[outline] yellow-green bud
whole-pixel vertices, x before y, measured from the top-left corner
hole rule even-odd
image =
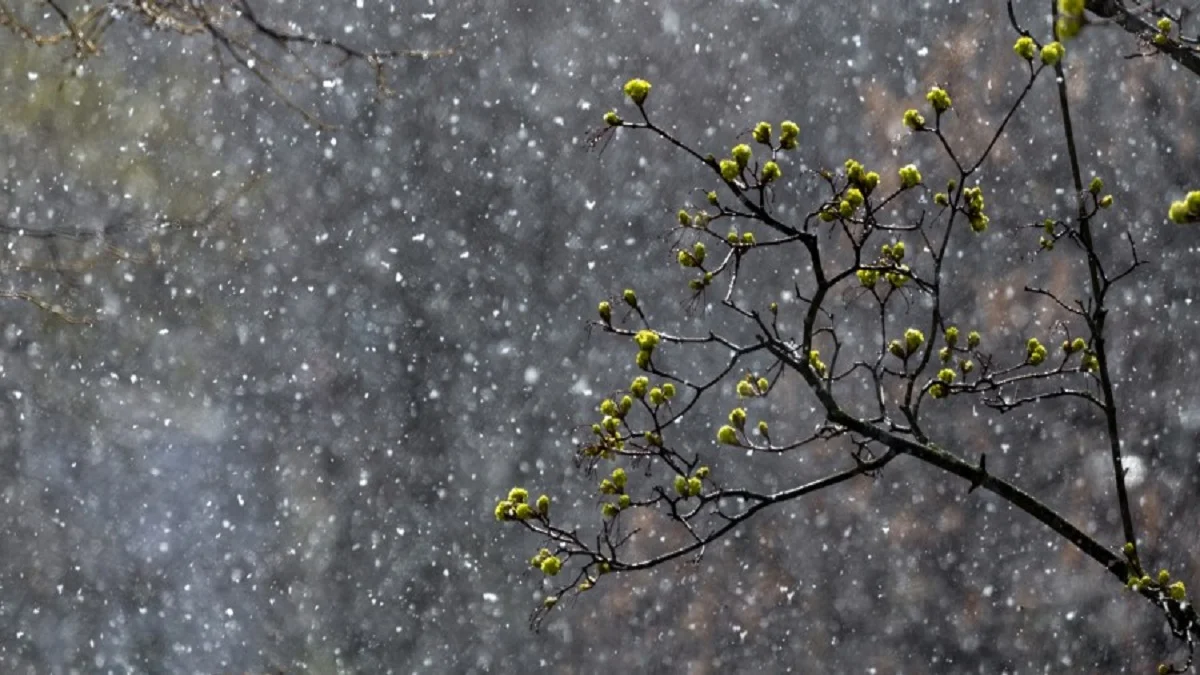
[[[918,185],[922,182],[922,177],[919,171],[915,165],[909,164],[899,169],[899,173],[902,189],[909,189]]]
[[[752,135],[756,142],[769,145],[770,143],[772,132],[772,127],[768,122],[762,121],[757,124],[754,129]]]
[[[612,127],[619,126],[623,123],[623,119],[614,111],[608,111],[604,116],[604,120],[607,125]]]
[[[548,495],[542,494],[544,495],[540,495],[536,503],[538,513],[544,516],[548,515],[551,501]]]
[[[736,446],[741,444],[738,439],[736,430],[731,426],[726,425],[719,428],[717,435],[718,441],[723,444]]]
[[[562,561],[556,556],[551,555],[542,560],[540,567],[541,571],[548,576],[554,576],[558,574],[562,567]]]
[[[697,262],[694,258],[691,253],[685,250],[680,250],[677,255],[677,260],[680,265],[685,268],[691,268],[696,266]]]
[[[1041,61],[1046,65],[1053,66],[1059,63],[1065,54],[1065,47],[1059,42],[1052,42],[1042,48],[1041,55]]]
[[[1059,0],[1058,3],[1059,11],[1063,14],[1071,16],[1078,16],[1083,13],[1085,6],[1085,0]]]
[[[1190,221],[1187,205],[1184,201],[1176,201],[1171,204],[1168,214],[1168,218],[1173,222],[1179,224],[1184,224]]]
[[[650,370],[650,363],[652,356],[652,352],[648,350],[639,350],[636,357],[635,362],[638,367],[643,370]]]
[[[736,161],[728,159],[722,159],[719,164],[720,175],[727,181],[731,182],[738,178],[740,171],[741,170]]]
[[[905,331],[904,338],[904,343],[907,354],[911,354],[917,351],[925,341],[925,337],[922,331],[914,328],[910,328]]]
[[[630,392],[639,399],[644,398],[647,392],[649,384],[649,378],[642,376],[637,376],[632,382],[630,388]]]
[[[769,436],[769,427],[767,421],[758,421],[757,427],[759,434],[765,438]]]
[[[1030,352],[1027,356],[1027,360],[1030,365],[1037,366],[1044,362],[1047,355],[1047,350],[1040,343],[1035,351]]]
[[[842,200],[839,205],[839,213],[842,217],[847,218],[851,217],[853,215],[855,208],[848,200]]]
[[[1109,194],[1101,198],[1098,202],[1099,208],[1107,209],[1111,207],[1114,201],[1113,195]]]
[[[844,165],[846,170],[846,174],[852,184],[860,186],[864,184],[866,179],[866,173],[865,169],[861,163],[851,157],[845,161]]]
[[[945,207],[949,206],[949,198],[947,194],[943,193],[936,193],[934,197],[934,202],[939,206]]]
[[[986,231],[990,222],[990,218],[986,215],[981,213],[973,214],[968,217],[969,223],[972,231],[978,234]]]
[[[620,413],[615,402],[610,399],[604,399],[599,406],[599,411],[606,416],[615,417]]]
[[[755,384],[760,392],[766,392],[769,387],[769,381],[765,377],[761,377],[757,379]]]
[[[907,264],[899,264],[897,271],[887,272],[885,275],[886,280],[894,287],[899,288],[906,284],[910,277],[909,271],[910,269]]]
[[[866,173],[863,179],[862,184],[864,191],[868,194],[876,188],[880,181],[880,176],[877,172],[871,171]]]
[[[519,487],[515,487],[510,490],[507,500],[515,504],[525,503],[528,499],[528,492],[526,489]]]
[[[971,360],[965,360],[959,363],[959,368],[964,376],[968,374],[973,371],[974,367],[974,362]]]
[[[673,398],[676,393],[676,389],[674,384],[669,382],[663,384],[661,388],[664,396],[668,400]]]
[[[792,150],[796,148],[798,144],[798,139],[799,127],[793,122],[789,120],[781,123],[780,144],[781,149],[788,150]]]
[[[690,227],[692,223],[692,218],[688,212],[684,209],[680,209],[677,214],[677,218],[680,225],[684,227]]]
[[[1164,569],[1160,569],[1157,576],[1157,581],[1159,585],[1166,585],[1170,580],[1170,574],[1168,570]]]
[[[1097,176],[1092,178],[1089,185],[1089,191],[1094,195],[1098,195],[1103,189],[1103,182],[1101,178]]]
[[[748,381],[742,380],[737,383],[736,390],[739,397],[744,398],[755,396],[756,393],[752,384]]]
[[[619,515],[621,509],[618,505],[610,502],[604,502],[601,507],[602,516],[606,519],[612,519]]]
[[[598,305],[598,313],[603,322],[610,325],[612,316],[611,311],[611,304],[606,301],[601,301]]]
[[[638,308],[638,301],[636,293],[631,289],[625,289],[623,292],[623,300],[630,306],[634,308]]]
[[[706,195],[706,199],[710,204],[715,206],[719,205],[719,201],[717,193],[714,191],[709,191]]]
[[[701,494],[703,487],[701,479],[694,477],[687,479],[687,486],[688,496],[693,497],[699,496]]]
[[[971,331],[968,335],[968,342],[967,340],[968,349],[974,349],[978,347],[981,341],[981,335],[976,331]]]
[[[744,427],[747,415],[745,409],[741,408],[734,408],[729,415],[729,420],[732,426],[738,429],[743,429]]]
[[[1173,202],[1170,207],[1169,212],[1169,218],[1174,222],[1180,224],[1195,222],[1200,222],[1200,191],[1190,191],[1184,200]]]
[[[761,182],[768,183],[775,181],[781,177],[781,170],[777,163],[773,161],[767,161],[763,166],[761,170]]]
[[[749,145],[745,144],[738,144],[732,148],[731,155],[737,164],[739,170],[743,169],[747,166],[752,155],[752,151]]]
[[[925,128],[925,119],[916,109],[908,109],[903,116],[903,121],[906,126],[913,130],[920,130]]]
[[[1056,31],[1060,40],[1068,40],[1077,36],[1082,29],[1084,24],[1084,18],[1082,15],[1078,16],[1068,16],[1064,15],[1059,17],[1055,24]]]
[[[635,342],[641,350],[650,351],[654,349],[660,342],[660,336],[653,330],[644,329],[638,331],[633,338]]]
[[[943,368],[938,373],[937,378],[943,383],[948,385],[952,383],[956,376],[955,371],[949,368]]]
[[[944,335],[945,342],[951,347],[956,346],[959,335],[959,329],[954,326],[946,328]]]
[[[618,496],[617,505],[620,510],[624,510],[630,507],[632,500],[631,496],[627,494],[622,494]]]
[[[533,509],[529,504],[523,503],[515,505],[515,516],[517,520],[527,520],[533,517],[535,513]]]
[[[943,113],[951,107],[952,103],[950,95],[943,89],[934,85],[926,95],[927,100],[938,114]]]
[[[636,105],[641,106],[645,101],[650,91],[652,85],[646,80],[634,78],[628,81],[624,86],[623,91]]]
[[[1099,364],[1098,357],[1090,351],[1086,351],[1081,359],[1080,367],[1083,372],[1096,372],[1099,368]]]
[[[856,188],[849,188],[845,193],[846,200],[856,209],[864,203],[864,197],[861,191]]]
[[[688,496],[687,478],[682,475],[676,475],[673,482],[673,486],[677,494],[686,497]]]
[[[939,360],[944,363],[948,362],[952,357],[952,351],[950,347],[943,347],[938,351]]]
[[[741,241],[743,244],[752,246],[756,244],[756,240],[755,236],[753,232],[744,232],[741,237]]]
[[[629,411],[632,407],[633,403],[633,399],[628,395],[624,395],[619,404],[620,417],[621,415],[622,419]]]
[[[856,275],[862,286],[869,289],[874,288],[878,280],[879,272],[876,270],[867,269],[857,270]]]
[[[701,466],[694,472],[694,477],[703,480],[709,476],[711,471],[710,467],[706,466]]]
[[[497,504],[494,510],[494,516],[497,521],[505,521],[513,519],[514,516],[512,503],[506,500],[500,500]]]
[[[826,365],[820,358],[820,354],[818,350],[811,350],[809,354],[809,362],[810,366],[817,375],[823,377],[826,371]],[[761,378],[759,386],[760,390],[766,391],[766,380]]]
[[[888,352],[899,358],[903,359],[907,358],[908,355],[902,343],[898,340],[891,340],[888,345]]]
[[[1185,600],[1187,596],[1186,585],[1181,581],[1177,581],[1170,585],[1167,590],[1169,596],[1174,600],[1178,602],[1181,602]]]
[[[1013,48],[1015,53],[1027,61],[1031,61],[1034,55],[1036,47],[1033,39],[1027,36],[1021,36],[1016,42]]]

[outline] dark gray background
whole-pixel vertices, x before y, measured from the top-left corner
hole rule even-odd
[[[376,102],[371,70],[310,55],[344,82],[297,98],[341,128],[319,133],[244,71],[219,84],[209,44],[118,22],[79,74],[66,48],[38,48],[0,32],[0,202],[11,227],[116,228],[112,242],[148,259],[120,261],[84,241],[47,242],[8,235],[4,288],[31,291],[99,321],[71,326],[19,300],[5,300],[0,363],[0,669],[6,672],[666,672],[1147,672],[1173,648],[1157,612],[1027,516],[913,461],[764,515],[701,561],[614,579],[553,615],[538,634],[526,628],[542,580],[523,564],[542,542],[492,521],[492,505],[515,483],[552,494],[565,518],[595,527],[595,481],[574,469],[573,440],[603,394],[629,383],[632,346],[587,330],[596,302],[635,286],[664,325],[743,330],[719,310],[689,318],[680,308],[687,296],[665,235],[676,210],[712,181],[666,144],[623,131],[601,156],[580,146],[608,108],[633,116],[619,89],[633,75],[655,83],[648,108],[682,139],[718,156],[759,119],[796,119],[802,143],[787,176],[857,158],[887,175],[915,160],[933,185],[948,176],[930,139],[912,139],[899,120],[933,82],[949,86],[958,110],[946,123],[954,140],[976,153],[1026,77],[1000,4],[680,2],[524,2],[258,4],[265,20],[300,24],[359,45],[457,49],[452,57],[402,61],[389,73],[396,96]],[[1195,580],[1197,468],[1195,234],[1164,222],[1168,202],[1197,187],[1197,78],[1158,58],[1124,59],[1139,46],[1117,29],[1095,25],[1068,47],[1071,91],[1088,174],[1102,174],[1118,203],[1102,226],[1103,248],[1120,257],[1127,229],[1149,263],[1113,300],[1113,344],[1127,450],[1145,471],[1131,486],[1148,562]],[[1020,290],[1028,282],[1085,290],[1071,250],[1036,257],[1036,232],[1020,228],[1072,204],[1054,89],[1047,77],[1015,119],[983,177],[993,229],[965,252],[954,295],[960,324],[985,330],[997,351],[1017,352],[1032,330],[1053,344],[1054,312]],[[998,417],[965,401],[948,406],[938,441],[967,455],[988,451],[989,469],[1016,481],[1115,548],[1122,542],[1105,447],[1094,414],[1064,405]],[[764,490],[801,482],[845,457],[729,458],[711,440],[728,396],[685,432],[732,477]],[[797,263],[781,253],[754,271],[764,301],[790,289]],[[806,213],[814,202],[810,184],[795,179],[777,190],[784,214]],[[772,412],[802,428],[813,424],[808,401],[783,391]],[[1045,3],[1018,2],[1022,19],[1045,36]],[[715,356],[677,351],[672,364],[702,367]],[[207,208],[230,202],[229,208],[195,228]]]

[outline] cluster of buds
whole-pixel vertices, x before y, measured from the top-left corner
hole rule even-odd
[[[900,185],[902,189],[910,189],[922,183],[922,177],[919,171],[915,165],[909,164],[899,169]]]
[[[963,189],[963,194],[965,201],[964,213],[967,217],[972,230],[977,233],[985,232],[991,219],[984,212],[984,201],[981,187],[976,186]]]
[[[923,332],[915,328],[910,328],[905,331],[903,340],[893,340],[889,342],[888,349],[889,353],[898,358],[905,360],[918,351],[925,341],[925,337]]]
[[[562,568],[562,560],[558,557],[552,554],[550,550],[546,548],[542,548],[530,561],[531,566],[541,571],[548,576],[556,576]]]
[[[526,489],[519,487],[514,487],[509,492],[506,498],[499,501],[495,507],[494,514],[497,521],[523,521],[533,519],[547,520],[549,514],[550,498],[546,495],[541,495],[533,505],[528,502],[529,494]]]
[[[1200,223],[1200,191],[1190,191],[1184,200],[1176,201],[1171,204],[1168,215],[1170,220],[1178,224]]]
[[[616,501],[606,501],[601,504],[601,512],[604,518],[609,519],[615,518],[619,513],[632,505],[632,497],[626,492],[627,474],[623,468],[618,467],[613,469],[609,477],[602,479],[599,484],[598,489],[602,495],[616,497]]]
[[[1174,23],[1169,17],[1161,17],[1156,24],[1157,31],[1152,40],[1155,45],[1160,47],[1165,46],[1170,42],[1170,34],[1173,27]]]
[[[896,242],[882,245],[880,257],[876,260],[875,265],[880,267],[891,268],[882,274],[891,286],[898,288],[903,286],[911,276],[910,267],[902,262],[906,254],[906,248],[903,242]],[[878,281],[881,271],[877,269],[860,269],[855,273],[862,287],[873,289]]]
[[[678,474],[674,477],[673,486],[677,494],[686,499],[699,496],[703,488],[703,481],[709,474],[709,468],[706,466],[700,466],[690,477],[682,474]]]
[[[740,398],[750,398],[760,396],[764,396],[768,393],[770,384],[767,378],[752,374],[748,374],[736,384],[736,389],[737,393]]]
[[[935,398],[939,398],[949,393],[948,386],[955,380],[954,371],[949,368],[954,358],[954,351],[961,351],[957,348],[960,332],[956,326],[949,326],[944,332],[945,345],[938,352],[939,360],[945,367],[939,371],[937,380],[946,386],[940,387],[931,387],[931,392]],[[974,370],[975,364],[973,360],[966,358],[958,360],[958,369],[964,377],[968,375]],[[978,346],[980,338],[978,333],[973,331],[968,336],[969,349],[973,349]]]
[[[1062,39],[1070,39],[1076,36],[1087,22],[1084,12],[1086,0],[1057,0],[1059,15],[1055,25],[1058,36]]]
[[[1027,340],[1026,347],[1026,363],[1033,366],[1041,365],[1045,360],[1048,354],[1047,350],[1036,337],[1032,337]]]

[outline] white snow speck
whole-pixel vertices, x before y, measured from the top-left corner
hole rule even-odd
[[[526,384],[531,386],[537,383],[540,378],[540,372],[536,367],[530,366],[525,369],[524,374],[524,380]]]

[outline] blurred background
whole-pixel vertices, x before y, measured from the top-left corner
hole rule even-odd
[[[699,205],[712,177],[665,142],[622,130],[601,154],[584,143],[609,108],[634,117],[619,88],[635,75],[654,83],[647,110],[683,141],[720,156],[759,120],[795,119],[802,131],[775,197],[783,217],[801,218],[821,197],[800,169],[838,168],[851,156],[888,177],[912,161],[935,187],[952,174],[932,138],[909,135],[900,118],[935,83],[949,88],[956,107],[944,124],[963,156],[976,157],[1028,78],[1003,7],[995,3],[594,2],[556,5],[518,0],[320,3],[251,1],[263,23],[330,36],[359,48],[427,50],[387,63],[388,96],[377,96],[375,70],[334,51],[296,46],[297,61],[266,41],[254,43],[286,67],[272,89],[203,34],[184,36],[115,13],[98,56],[77,60],[70,42],[37,47],[12,25],[14,16],[47,34],[63,30],[48,4],[18,2],[0,36],[0,197],[4,242],[0,346],[0,670],[11,673],[524,672],[1148,672],[1175,648],[1157,611],[1044,527],[991,495],[902,457],[883,472],[765,513],[702,558],[610,580],[558,609],[535,634],[527,626],[544,584],[525,562],[544,542],[493,521],[492,506],[515,483],[553,496],[556,512],[588,534],[598,526],[596,480],[577,469],[572,455],[600,399],[634,376],[632,345],[587,328],[598,301],[638,288],[655,323],[689,333],[750,334],[719,306],[693,313],[668,234],[680,206]],[[1068,45],[1069,84],[1086,175],[1100,174],[1117,201],[1098,228],[1116,268],[1129,257],[1128,232],[1146,264],[1110,297],[1113,353],[1143,559],[1200,588],[1197,365],[1196,234],[1165,222],[1168,203],[1200,185],[1200,79],[1163,58],[1125,58],[1146,48],[1115,27],[1096,24]],[[1022,290],[1029,283],[1081,298],[1087,283],[1072,246],[1038,255],[1036,222],[1070,213],[1073,200],[1052,78],[1040,80],[981,174],[992,229],[954,245],[953,320],[1011,359],[1033,333],[1053,348],[1062,312]],[[1115,549],[1122,544],[1106,442],[1093,412],[1062,402],[1000,416],[969,400],[949,400],[930,425],[940,443],[1016,482]],[[767,459],[718,449],[712,436],[735,397],[718,393],[677,433],[731,484],[775,490],[851,465],[842,447]],[[780,319],[795,331],[800,308],[788,295],[805,272],[800,254],[780,250],[757,259],[742,288],[748,302],[781,302]],[[811,399],[787,379],[760,412],[801,431],[817,424]],[[671,367],[703,369],[725,357],[710,351],[666,350]],[[1019,2],[1017,16],[1045,40],[1048,2]],[[633,551],[650,556],[669,534],[649,527]],[[896,217],[920,216],[915,201]]]

